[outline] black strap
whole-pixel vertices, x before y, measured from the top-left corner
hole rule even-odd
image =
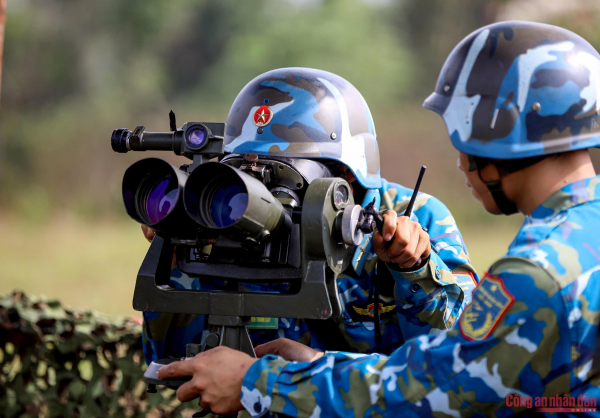
[[[487,158],[470,155],[468,155],[469,165],[469,171],[477,171],[481,180],[487,187],[500,211],[507,216],[518,212],[517,206],[507,198],[502,188],[501,179],[510,174],[523,169],[537,163],[542,160],[548,157],[547,155],[531,157],[529,158],[509,160],[494,160]],[[490,164],[494,164],[498,170],[499,174],[499,179],[492,181],[486,181],[481,176],[481,169]]]
[[[502,189],[501,180],[500,180],[486,182],[484,181],[494,200],[496,204],[500,210],[503,214],[508,215],[513,214],[518,212],[517,206],[507,198]]]
[[[375,273],[372,277],[374,281],[374,326],[375,338],[377,346],[381,345],[381,326],[380,322],[379,301],[379,277]]]
[[[358,350],[352,348],[342,333],[339,327],[339,323],[334,318],[330,318],[325,320],[309,319],[305,320],[310,328],[321,340],[325,345],[326,349],[333,351],[358,352]],[[374,288],[373,290],[375,302],[374,311],[374,327],[376,344],[381,345],[381,330],[379,306],[379,294],[389,295],[393,295],[395,288],[395,281],[393,277],[385,263],[379,260],[376,269],[376,273],[371,276],[374,281]]]
[[[305,320],[311,330],[318,336],[325,346],[327,350],[331,351],[358,352],[351,347],[343,335],[336,320],[333,318],[329,318],[324,320],[314,319],[307,319]]]

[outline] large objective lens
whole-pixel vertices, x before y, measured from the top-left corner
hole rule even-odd
[[[229,226],[237,222],[243,215],[246,210],[248,203],[248,195],[245,191],[245,188],[240,184],[233,184],[221,187],[216,191],[211,204],[211,215],[216,226],[220,228]]]
[[[169,174],[154,184],[148,194],[145,205],[148,218],[151,223],[157,223],[166,217],[174,207],[177,201],[178,193],[178,181],[174,176]]]
[[[261,238],[272,236],[284,221],[286,212],[282,205],[262,182],[249,174],[225,163],[215,162],[207,162],[194,169],[187,180],[183,194],[183,200],[187,214],[204,228],[232,237]]]

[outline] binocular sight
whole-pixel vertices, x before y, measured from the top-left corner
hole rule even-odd
[[[226,124],[189,122],[176,130],[175,115],[170,112],[170,132],[146,132],[145,127],[139,126],[133,130],[115,129],[111,137],[112,150],[122,153],[130,151],[169,150],[193,161],[178,168],[159,158],[146,158],[131,165],[124,174],[122,190],[126,212],[136,221],[157,231],[138,273],[133,301],[133,308],[141,311],[206,315],[210,333],[203,337],[201,344],[189,343],[186,348],[186,357],[222,344],[255,356],[247,329],[252,317],[322,319],[342,314],[336,279],[350,263],[355,249],[376,227],[381,229],[382,220],[375,200],[365,208],[355,205],[351,187],[344,179],[334,176],[326,162],[311,159],[262,156],[253,153],[224,155]],[[172,285],[171,274],[174,249],[178,268],[192,278],[200,280],[191,288],[182,289]],[[182,382],[162,381],[156,378],[156,368],[168,361],[163,359],[150,365],[143,377],[152,392],[157,384],[178,387]],[[414,205],[418,184],[409,207]]]

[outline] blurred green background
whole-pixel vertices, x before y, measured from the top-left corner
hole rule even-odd
[[[136,274],[148,246],[137,224],[126,217],[120,197],[120,181],[127,166],[138,159],[154,155],[177,163],[179,157],[163,153],[113,153],[108,142],[113,128],[143,125],[154,131],[168,130],[168,111],[174,109],[178,121],[225,121],[229,107],[244,84],[264,71],[287,66],[313,67],[337,73],[355,85],[369,103],[376,123],[384,178],[412,187],[421,164],[429,166],[422,189],[442,199],[455,215],[478,271],[484,272],[491,262],[503,254],[523,219],[519,215],[508,218],[489,216],[472,197],[456,165],[456,154],[449,141],[441,118],[421,108],[422,101],[433,90],[441,65],[456,43],[477,27],[500,20],[532,20],[567,26],[600,47],[600,3],[595,0],[525,0],[503,1],[467,0],[266,0],[240,1],[177,0],[173,1],[135,0],[8,0],[0,125],[0,295],[16,288],[61,299],[67,304],[114,314],[132,314],[131,301]]]

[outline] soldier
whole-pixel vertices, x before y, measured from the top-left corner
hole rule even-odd
[[[597,123],[600,106],[600,55],[588,42],[570,31],[539,23],[503,22],[481,28],[464,39],[449,56],[441,72],[436,90],[423,105],[443,116],[452,142],[459,152],[459,166],[475,196],[491,214],[524,213],[525,221],[505,256],[492,265],[454,329],[409,340],[390,356],[320,352],[283,339],[258,348],[263,357],[258,360],[226,348],[160,369],[159,376],[195,375],[189,386],[180,388],[180,400],[200,395],[205,406],[224,412],[243,407],[255,418],[269,412],[292,416],[507,416],[524,410],[528,402],[515,402],[515,397],[539,401],[538,405],[559,394],[562,402],[570,396],[597,400],[600,395],[600,375],[593,365],[600,314],[600,176],[596,177],[587,148],[600,146],[600,135]],[[218,365],[227,362],[227,375],[219,375]],[[284,359],[265,353],[280,353]]]
[[[333,175],[345,178],[351,185],[356,202],[365,205],[373,201],[383,210],[389,209],[384,215],[386,239],[396,235],[391,246],[384,251],[384,244],[380,234],[366,236],[354,254],[351,265],[336,281],[343,307],[343,317],[334,321],[309,321],[281,318],[269,318],[254,322],[250,327],[252,341],[256,345],[284,336],[317,349],[390,354],[408,338],[438,332],[451,327],[468,302],[478,277],[470,263],[462,237],[449,210],[437,199],[424,193],[419,194],[410,219],[398,216],[406,209],[413,190],[380,178],[379,154],[374,123],[367,104],[356,88],[339,76],[323,71],[300,68],[288,68],[271,71],[259,76],[246,85],[234,101],[227,119],[226,154],[254,153],[269,158],[312,159],[325,164]],[[198,342],[205,327],[205,316],[145,313],[144,342],[147,361],[172,355],[185,356],[185,343]],[[175,270],[171,285],[181,288],[199,289],[200,283]],[[268,290],[266,285],[246,284],[247,289],[259,291]],[[380,261],[396,265],[391,273]],[[380,317],[379,324],[374,321],[376,309]],[[379,257],[375,256],[374,248],[381,248]],[[146,229],[147,236],[152,238],[153,232]]]

